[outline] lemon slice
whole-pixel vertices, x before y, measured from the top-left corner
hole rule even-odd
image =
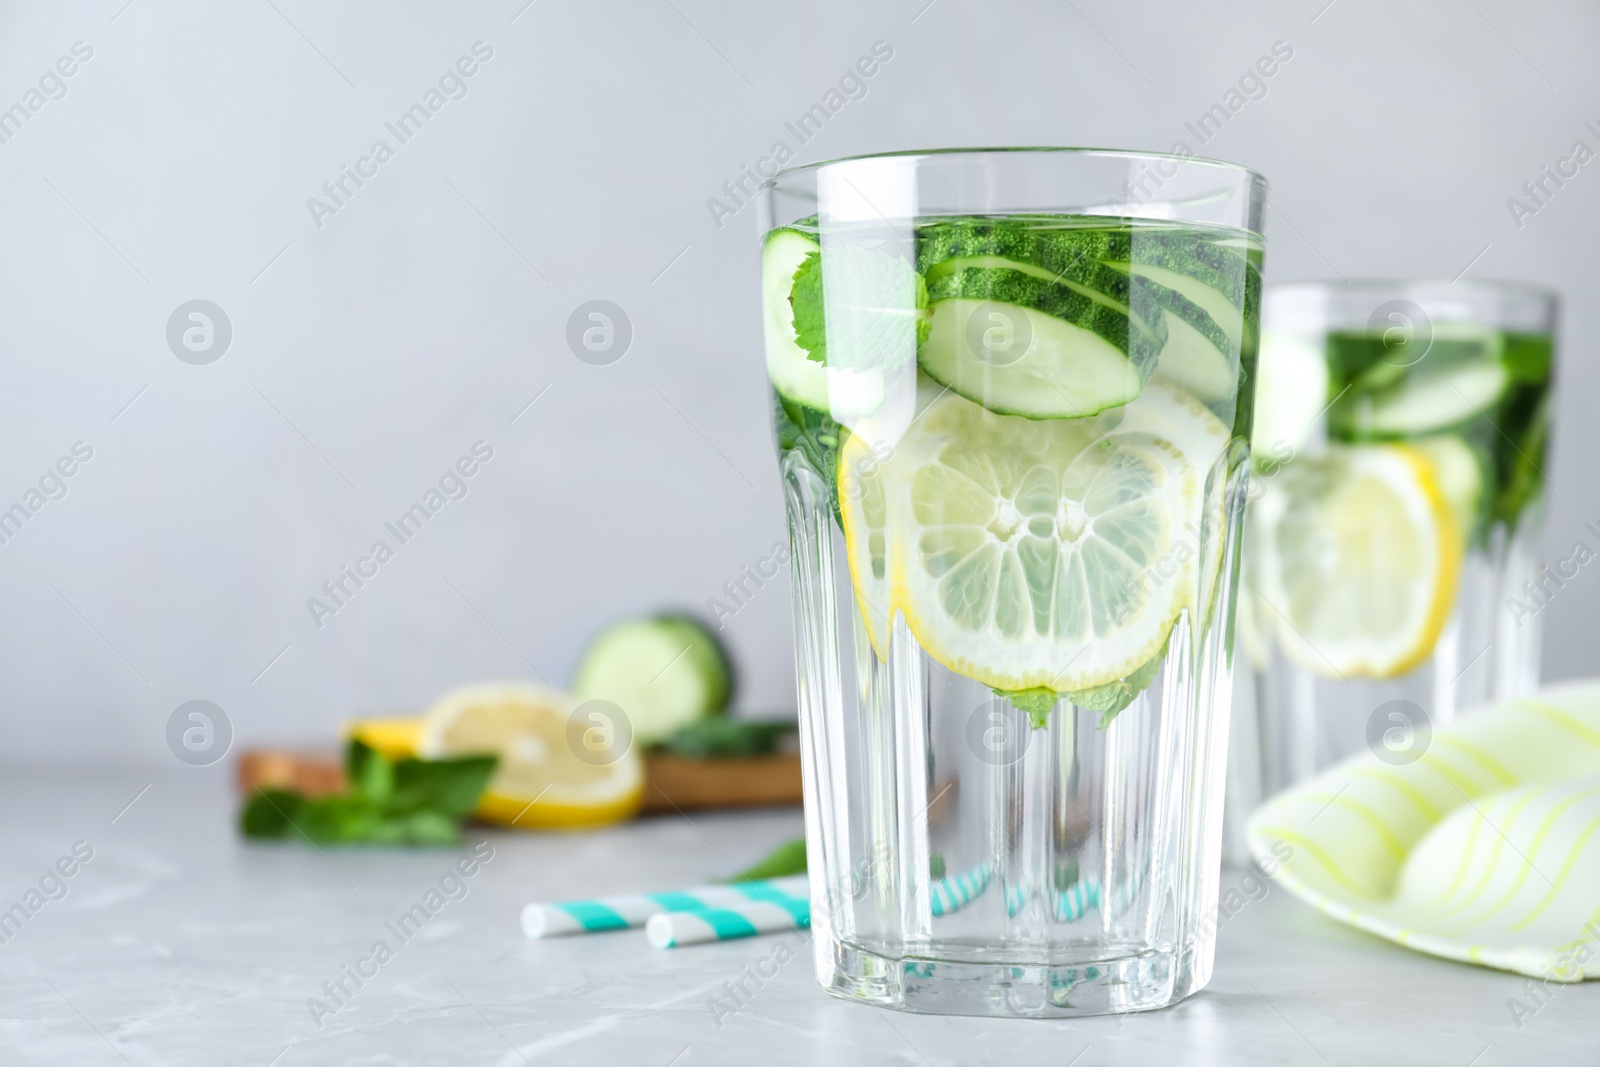
[[[584,704],[560,691],[528,683],[508,682],[466,686],[443,695],[423,718],[417,740],[418,754],[428,759],[492,752],[501,760],[476,810],[483,819],[521,828],[542,827],[576,828],[601,825],[627,818],[639,808],[644,786],[643,764],[623,725],[613,721],[603,700]]]
[[[847,433],[841,443],[837,460],[837,496],[849,568],[860,621],[874,650],[881,660],[887,656],[889,627],[893,609],[890,598],[889,559],[887,540],[887,508],[880,457],[891,454],[882,444],[874,448],[864,437]]]
[[[1325,456],[1299,460],[1283,469],[1261,501],[1261,520],[1251,546],[1262,553],[1265,586],[1262,590],[1280,644],[1293,663],[1316,673],[1336,677],[1392,678],[1410,671],[1428,657],[1452,613],[1465,547],[1452,503],[1441,487],[1438,467],[1426,452],[1406,444],[1335,445]]]
[[[1136,404],[1092,418],[1039,420],[995,414],[951,392],[931,402],[876,470],[884,518],[875,520],[866,494],[841,498],[852,576],[871,574],[871,582],[857,581],[857,599],[886,578],[891,602],[927,653],[949,669],[998,689],[1080,690],[1122,679],[1159,654],[1175,621],[1193,597],[1200,484],[1229,433],[1202,405],[1170,385],[1152,380]],[[870,531],[885,531],[884,557],[878,560]]]
[[[1461,536],[1469,541],[1478,522],[1484,501],[1485,474],[1483,461],[1475,450],[1460,437],[1451,433],[1413,439],[1409,443],[1427,455],[1432,462],[1437,482],[1441,493],[1449,505]]]

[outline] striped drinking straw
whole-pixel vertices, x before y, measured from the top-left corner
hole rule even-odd
[[[713,910],[737,910],[756,902],[778,902],[808,899],[807,876],[799,875],[785,878],[716,886],[703,886],[675,892],[625,895],[548,904],[532,903],[525,906],[521,918],[522,931],[531,939],[623,929],[645,925],[651,916],[671,912],[689,912]]]
[[[647,940],[656,948],[670,948],[713,941],[729,940],[765,933],[808,928],[810,924],[810,902],[804,898],[790,898],[752,901],[724,908],[664,912],[651,916],[646,923]]]
[[[987,862],[963,873],[934,881],[930,887],[931,914],[936,918],[952,913],[964,906],[983,892],[989,885],[992,868]]]

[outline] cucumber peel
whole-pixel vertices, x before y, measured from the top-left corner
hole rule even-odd
[[[1156,346],[1134,341],[1137,360],[1129,359],[1125,316],[1120,345],[1116,328],[1097,316],[1116,316],[1108,308],[1090,302],[1084,326],[1024,305],[962,296],[934,302],[932,330],[919,355],[919,365],[931,379],[992,411],[1035,419],[1080,418],[1129,403],[1138,396],[1158,354]],[[1014,362],[998,365],[973,348],[973,336],[986,320],[973,321],[979,315],[1002,320],[1023,354]]]
[[[627,620],[608,627],[594,638],[580,658],[571,689],[581,700],[606,700],[618,706],[627,717],[636,743],[646,746],[662,742],[687,725],[724,713],[732,692],[732,670],[719,641],[700,621],[685,615],[668,614]]]

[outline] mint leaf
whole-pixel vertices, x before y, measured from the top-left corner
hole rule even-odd
[[[1103,729],[1137,697],[1139,691],[1123,680],[1116,680],[1102,685],[1065,693],[1066,698],[1078,707],[1102,713],[1099,725]]]
[[[246,837],[261,839],[302,838],[316,844],[438,845],[459,841],[459,823],[474,809],[498,762],[494,756],[477,756],[435,761],[409,758],[394,762],[360,741],[352,740],[346,750],[347,792],[313,798],[286,789],[257,790],[240,814],[240,829]]]
[[[305,802],[301,794],[281,789],[258,789],[241,813],[241,830],[247,837],[264,838],[283,838],[292,832],[293,820]]]
[[[1041,729],[1047,725],[1049,713],[1058,701],[1063,699],[1080,708],[1102,712],[1098,727],[1104,729],[1152,683],[1167,653],[1164,646],[1159,654],[1124,678],[1081,690],[1059,692],[1043,687],[1020,690],[991,689],[994,693],[1028,714],[1032,728]]]
[[[753,865],[728,878],[727,882],[734,883],[768,879],[806,873],[807,867],[805,839],[801,837],[784,843]]]
[[[1123,679],[1087,689],[1063,694],[1070,701],[1079,707],[1102,712],[1098,727],[1103,730],[1152,683],[1166,655],[1166,646],[1161,652]]]
[[[1054,690],[1040,687],[1021,690],[1012,690],[992,689],[994,694],[1007,700],[1020,710],[1028,714],[1032,728],[1041,729],[1047,725],[1048,715],[1060,697]]]
[[[347,745],[345,761],[346,777],[352,793],[374,800],[381,800],[392,792],[394,781],[393,764],[359,739],[353,737]]]
[[[457,819],[464,818],[471,813],[493,773],[497,760],[492,756],[474,756],[444,760],[402,759],[395,767],[395,789],[386,808],[395,814],[431,812]]]
[[[660,748],[664,751],[694,759],[715,759],[759,756],[774,753],[782,739],[796,734],[797,726],[793,722],[743,721],[717,717],[698,721],[680,729],[661,743]]]
[[[797,342],[816,362],[857,369],[892,366],[913,358],[931,329],[927,283],[908,261],[873,248],[847,245],[828,250],[825,266],[821,253],[811,252],[796,271],[790,297]],[[829,322],[825,294],[830,292],[833,321]]]
[[[811,252],[796,271],[790,297],[798,345],[808,351],[808,359],[826,364],[826,334],[820,252]]]

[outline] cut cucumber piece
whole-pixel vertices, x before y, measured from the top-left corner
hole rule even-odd
[[[1452,512],[1464,541],[1470,544],[1475,540],[1480,520],[1485,512],[1486,459],[1471,445],[1456,434],[1444,434],[1411,440],[1410,444],[1429,457],[1435,468],[1436,481]]]
[[[1036,308],[982,298],[956,297],[934,301],[931,334],[919,353],[919,362],[926,375],[962,396],[995,412],[1037,419],[1079,418],[1128,403],[1139,395],[1146,373],[1127,355],[1127,319],[1123,317],[1120,339],[1115,329],[1107,329],[1100,317],[1110,310],[1074,294],[1068,294],[1088,305],[1086,322],[1099,323],[1106,332],[1081,326]],[[986,353],[974,352],[970,335],[983,332],[989,315],[1005,321],[1018,345],[1027,343],[1023,356],[1002,366]],[[1154,362],[1154,347],[1136,343],[1147,368]],[[974,324],[973,315],[984,316]]]
[[[1287,332],[1264,333],[1256,369],[1254,422],[1251,438],[1252,454],[1258,470],[1268,463],[1281,464],[1294,457],[1311,438],[1319,417],[1328,404],[1329,376],[1319,337]]]
[[[1165,340],[1164,331],[1154,327],[1142,317],[1130,314],[1127,304],[1113,300],[1103,294],[1053,282],[1032,272],[1007,266],[999,269],[973,268],[939,276],[929,287],[930,302],[956,298],[1012,304],[1037,310],[1098,334],[1125,351],[1132,347],[1131,357],[1145,369],[1152,364]],[[1149,319],[1158,323],[1162,320],[1152,312]]]
[[[1167,342],[1161,351],[1156,371],[1206,403],[1214,403],[1232,398],[1236,393],[1238,381],[1236,365],[1193,325],[1169,311],[1166,318]]]
[[[1121,257],[1113,265],[1127,269],[1130,262],[1135,273],[1140,273],[1189,295],[1188,287],[1206,287],[1216,291],[1226,303],[1209,307],[1203,295],[1190,295],[1190,299],[1208,309],[1220,324],[1228,321],[1226,307],[1231,307],[1236,315],[1252,303],[1252,287],[1259,293],[1259,277],[1244,255],[1195,234],[1139,233],[1133,246],[1134,255]]]
[[[1078,269],[1090,270],[1096,262],[1127,258],[1131,245],[1131,231],[1117,219],[1105,219],[1106,225],[1052,228],[1024,221],[960,220],[934,223],[919,230],[917,266],[926,274],[938,264],[951,259],[992,255],[1015,261],[1031,262],[1050,271],[1052,276],[1067,275]]]
[[[969,269],[1008,269],[1025,273],[1044,281],[1064,285],[1090,297],[1113,303],[1126,310],[1130,296],[1130,283],[1127,274],[1087,257],[1068,264],[1066,269],[1053,269],[1031,261],[1012,259],[998,255],[985,254],[955,257],[935,263],[926,269],[925,277],[930,287],[945,276]]]
[[[1187,275],[1157,265],[1140,263],[1132,266],[1133,273],[1180,294],[1203,311],[1225,336],[1230,349],[1237,348],[1242,333],[1243,323],[1242,305],[1234,303],[1228,294]]]
[[[1059,290],[1064,290],[1112,310],[1118,320],[1129,317],[1131,326],[1158,349],[1164,342],[1165,333],[1150,324],[1162,322],[1164,314],[1147,299],[1135,298],[1129,276],[1098,263],[1063,273],[1029,262],[991,255],[952,258],[930,267],[926,276],[931,299],[982,296],[1024,304],[1084,326],[1076,317],[1085,307]],[[1142,317],[1130,313],[1130,301],[1140,303],[1146,310]],[[1024,294],[1016,297],[1008,296],[1008,291]],[[1116,327],[1119,337],[1123,329],[1119,322]]]
[[[810,237],[793,229],[777,229],[768,236],[763,250],[762,275],[765,344],[768,375],[775,388],[786,397],[822,411],[829,410],[828,369],[821,363],[811,360],[797,342],[791,298],[794,276],[809,254],[820,252],[820,244]]]
[[[1237,339],[1229,335],[1204,308],[1179,291],[1138,275],[1133,282],[1133,302],[1141,317],[1152,315],[1156,309],[1164,316],[1167,338],[1158,362],[1159,372],[1203,401],[1210,403],[1229,401],[1236,395],[1238,383]],[[1239,320],[1239,312],[1232,311],[1234,321]]]
[[[881,407],[885,398],[884,376],[879,369],[831,367],[810,357],[797,341],[791,296],[796,272],[811,254],[821,252],[817,241],[800,231],[783,228],[770,233],[763,251],[762,278],[766,359],[769,381],[783,397],[849,422],[871,414]]]
[[[625,621],[611,626],[596,636],[580,658],[573,682],[573,692],[582,700],[605,699],[621,708],[632,727],[634,740],[642,746],[662,742],[683,727],[724,712],[732,691],[732,671],[720,643],[701,623],[687,616],[665,615]]]
[[[1363,436],[1388,436],[1427,433],[1455,426],[1472,418],[1484,416],[1503,396],[1509,380],[1507,369],[1498,359],[1455,364],[1448,371],[1411,374],[1386,391],[1372,395],[1352,397],[1338,408],[1336,418],[1345,432]]]

